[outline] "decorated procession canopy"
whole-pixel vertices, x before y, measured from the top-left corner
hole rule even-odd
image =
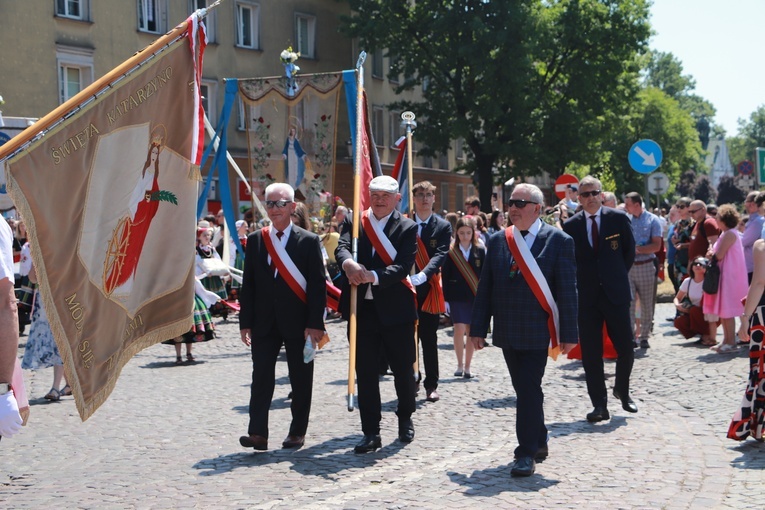
[[[313,216],[325,218],[330,211],[336,153],[337,121],[340,94],[343,82],[343,72],[305,75],[297,75],[266,78],[238,79],[239,92],[244,104],[253,190],[261,199],[266,186],[274,182],[287,182],[295,188],[297,197],[305,202]]]

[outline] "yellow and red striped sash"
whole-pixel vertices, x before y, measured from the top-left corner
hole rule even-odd
[[[449,251],[449,255],[461,275],[468,285],[474,296],[477,294],[477,290],[479,279],[473,268],[465,258],[459,248],[452,247]]]

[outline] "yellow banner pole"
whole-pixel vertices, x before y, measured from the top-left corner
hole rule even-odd
[[[363,65],[366,58],[366,52],[362,51],[359,56],[356,67],[357,79],[356,120],[356,143],[354,159],[354,192],[352,218],[352,242],[351,249],[354,262],[358,261],[358,243],[361,208],[361,165],[363,129],[363,88],[364,84]],[[349,343],[348,401],[348,411],[354,411],[355,370],[356,358],[357,316],[357,307],[358,285],[351,285],[350,292]]]
[[[416,222],[415,216],[414,199],[412,189],[414,184],[413,177],[413,164],[412,131],[416,126],[415,117],[414,113],[410,111],[406,111],[401,114],[402,124],[406,129],[407,149],[407,178],[409,183],[407,192],[409,195],[409,218]],[[414,376],[418,382],[420,377],[419,362],[418,322],[416,320],[414,331],[415,360],[413,366]],[[411,270],[414,271],[414,265]]]

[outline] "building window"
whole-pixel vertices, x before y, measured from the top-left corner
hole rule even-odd
[[[56,55],[57,59],[59,92],[59,102],[63,103],[78,93],[93,82],[94,69],[93,62],[93,51],[79,48],[58,47]]]
[[[383,79],[383,52],[380,48],[372,53],[372,76],[375,78]]]
[[[389,81],[394,84],[399,84],[399,74],[392,75],[393,68],[396,64],[398,60],[398,56],[393,54],[389,54],[388,60],[389,64],[388,68],[389,72]]]
[[[247,2],[237,2],[236,7],[236,45],[240,47],[253,49],[258,48],[259,44],[258,38],[259,38],[258,30],[259,26],[259,5]]]
[[[455,184],[455,207],[461,207],[464,212],[464,202],[465,198],[464,191],[464,184]]]
[[[438,168],[443,169],[447,169],[449,168],[448,161],[448,154],[444,153],[438,155]]]
[[[455,142],[455,157],[459,163],[465,162],[464,146],[464,142],[465,142],[463,138],[458,138]]]
[[[246,123],[249,115],[249,127],[251,130],[257,128],[258,120],[261,116],[261,105],[247,106],[238,96],[237,100],[238,104],[237,117],[237,130],[243,131],[247,129]]]
[[[143,32],[156,33],[165,33],[167,9],[165,0],[138,0],[137,6],[138,8],[138,30]]]
[[[401,112],[397,111],[391,111],[389,114],[389,138],[391,145],[395,144],[404,132],[401,127]]]
[[[302,14],[296,14],[295,19],[296,41],[297,51],[300,51],[301,57],[310,58],[315,58],[316,17]]]
[[[80,20],[89,20],[89,0],[56,0],[56,16],[65,17]]]
[[[469,184],[467,188],[468,192],[468,196],[472,196],[477,195],[475,187],[473,184]]]
[[[371,124],[372,128],[372,132],[377,146],[385,146],[384,110],[382,107],[374,106],[372,113],[372,120]]]
[[[210,10],[204,20],[208,42],[211,43],[217,42],[216,34],[217,14],[216,10]],[[191,0],[190,14],[199,9],[207,9],[211,3],[212,4],[214,0]]]
[[[217,97],[217,82],[210,80],[203,80],[201,84],[202,105],[207,116],[211,124],[214,128],[216,127]]]
[[[450,211],[449,192],[449,184],[445,182],[440,185],[441,194],[440,192],[441,198],[440,206],[442,210]]]

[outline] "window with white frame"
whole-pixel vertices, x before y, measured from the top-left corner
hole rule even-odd
[[[393,146],[403,133],[401,126],[401,112],[397,111],[389,111],[389,138],[391,146]]]
[[[441,197],[441,210],[450,210],[449,199],[449,183],[443,182],[439,185]]]
[[[457,138],[455,142],[455,157],[459,163],[464,162],[465,160],[465,155],[464,148],[465,142],[464,138]]]
[[[78,93],[93,82],[94,71],[93,58],[93,51],[78,48],[58,46],[56,53],[58,73],[59,95],[59,102],[63,103]]]
[[[261,105],[247,106],[239,96],[237,99],[237,128],[239,131],[243,131],[247,129],[246,123],[249,115],[249,128],[253,129],[257,128],[258,119],[261,117]]]
[[[315,16],[303,14],[295,14],[295,29],[296,51],[300,52],[301,57],[310,58],[315,58],[316,23]]]
[[[204,80],[203,78],[201,85],[202,104],[205,112],[212,126],[216,128],[217,96],[217,82],[210,80]]]
[[[137,4],[138,12],[138,30],[143,32],[156,33],[164,33],[166,30],[166,25],[167,9],[166,0],[138,0]]]
[[[381,79],[383,78],[383,51],[380,49],[376,49],[372,54],[372,64],[371,68],[373,77]]]
[[[210,10],[204,20],[208,42],[213,43],[217,41],[216,36],[217,12],[214,10]],[[191,0],[190,7],[190,12],[193,12],[199,9],[207,9],[215,0]]]
[[[384,107],[374,106],[372,113],[372,123],[371,121],[372,132],[377,146],[385,146],[384,111]]]
[[[259,6],[252,2],[240,1],[236,3],[236,45],[240,47],[254,49],[259,47]]]
[[[89,20],[89,0],[56,0],[55,5],[55,12],[56,16],[70,18],[80,20]]]
[[[464,190],[464,184],[455,184],[455,207],[459,207],[463,204],[465,199]]]

